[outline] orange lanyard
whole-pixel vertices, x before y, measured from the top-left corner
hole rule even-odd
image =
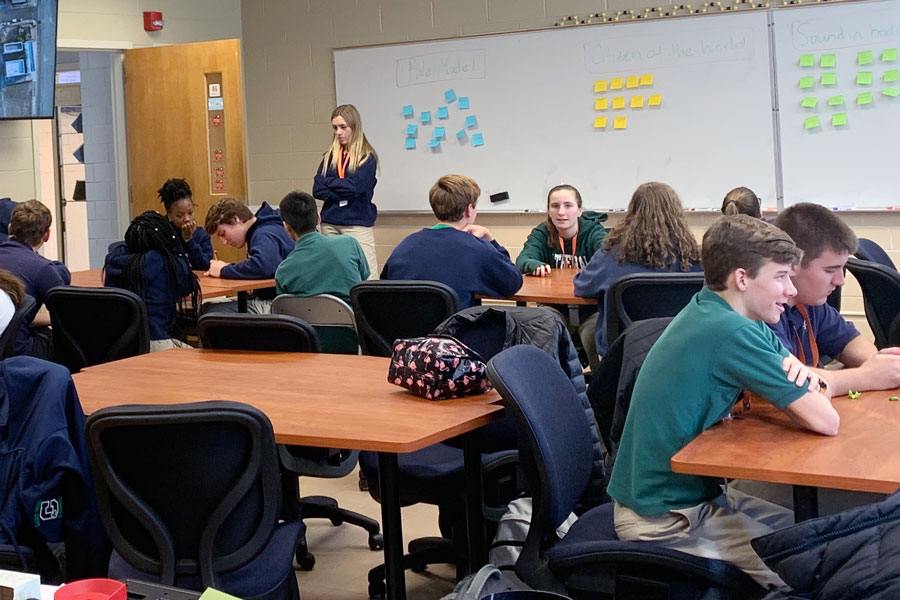
[[[815,337],[809,316],[804,304],[797,304],[796,307],[802,316],[805,322],[807,330],[807,334],[810,345],[811,353],[811,362],[807,362],[801,339],[798,330],[794,331],[797,344],[798,359],[807,366],[818,367],[819,358],[819,354]]]
[[[339,150],[337,165],[337,170],[339,178],[344,179],[346,170],[349,165],[350,159],[349,152],[345,152],[344,148],[342,146]]]
[[[577,240],[578,234],[576,233],[572,240],[572,250],[571,254],[574,260],[570,261],[563,261],[567,264],[565,268],[571,267],[572,268],[576,268],[576,260],[575,258],[577,246]],[[564,242],[563,238],[559,236],[559,241],[561,254],[565,257]]]

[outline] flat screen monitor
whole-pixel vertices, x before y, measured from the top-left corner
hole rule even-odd
[[[0,119],[19,119],[52,118],[54,114],[54,98],[58,0],[0,0]]]

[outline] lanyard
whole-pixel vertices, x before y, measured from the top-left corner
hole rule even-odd
[[[344,179],[346,170],[348,168],[350,160],[349,152],[345,151],[345,150],[342,146],[339,150],[337,165],[337,170],[339,178]]]
[[[798,357],[800,361],[808,366],[817,367],[819,360],[819,354],[815,337],[809,316],[804,304],[797,304],[796,307],[804,319],[806,326],[808,339],[811,351],[811,361],[807,361],[799,333],[795,327],[794,332],[797,344]]]
[[[576,258],[575,258],[577,246],[577,239],[578,235],[576,231],[575,235],[572,239],[572,249],[571,254],[574,260],[570,261],[564,261],[565,265],[564,269],[570,267],[572,268],[576,268]],[[562,236],[559,236],[560,251],[563,256],[565,255],[564,242]]]

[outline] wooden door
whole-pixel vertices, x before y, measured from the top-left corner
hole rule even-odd
[[[129,173],[129,197],[132,217],[147,210],[165,211],[156,193],[164,181],[174,177],[185,178],[192,187],[196,221],[202,227],[209,207],[219,199],[229,196],[246,201],[247,195],[246,152],[243,83],[240,39],[231,39],[124,51],[126,123]],[[230,261],[243,260],[247,251],[224,246],[214,237],[213,242],[220,259]]]

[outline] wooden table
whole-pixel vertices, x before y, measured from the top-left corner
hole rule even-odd
[[[89,367],[72,377],[86,415],[106,406],[125,404],[170,404],[218,399],[244,402],[262,410],[271,420],[277,442],[285,444],[378,451],[388,598],[405,598],[405,576],[401,563],[403,552],[397,454],[415,451],[449,438],[468,433],[500,417],[502,410],[497,392],[454,400],[428,401],[386,382],[389,359],[368,356],[174,349]],[[480,452],[468,435],[465,443],[470,569],[484,564],[487,560],[481,511]]]
[[[575,296],[573,278],[578,271],[571,269],[552,269],[549,276],[541,277],[527,275],[523,276],[523,283],[518,292],[511,296],[501,298],[501,297],[475,295],[479,298],[514,300],[521,306],[528,302],[537,302],[549,304],[584,305],[597,305],[597,298],[584,298]]]
[[[239,312],[247,312],[247,291],[276,287],[274,278],[266,279],[253,279],[249,280],[217,278],[205,275],[205,271],[194,270],[199,280],[203,299],[207,299],[237,295]],[[102,269],[90,269],[92,270],[76,271],[71,273],[71,285],[87,287],[103,287]]]
[[[816,488],[821,487],[881,493],[890,493],[900,487],[900,463],[893,450],[900,436],[900,402],[887,399],[899,393],[895,391],[864,391],[857,400],[852,400],[845,396],[834,398],[833,403],[841,418],[839,433],[833,437],[823,436],[803,429],[792,423],[788,416],[768,403],[755,402],[750,411],[733,420],[720,422],[704,432],[672,457],[670,466],[674,472],[708,476],[738,478],[794,485],[795,516],[798,521],[817,516]]]

